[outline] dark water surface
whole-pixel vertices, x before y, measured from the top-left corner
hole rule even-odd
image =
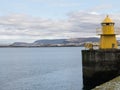
[[[82,90],[82,85],[83,87],[82,80],[82,73],[81,48],[79,47],[52,47],[48,48],[0,48],[0,90]]]

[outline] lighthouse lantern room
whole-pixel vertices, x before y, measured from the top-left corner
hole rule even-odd
[[[99,47],[101,49],[111,49],[115,48],[115,50],[118,46],[116,38],[116,35],[114,29],[114,25],[115,23],[110,19],[112,18],[109,18],[108,14],[102,23],[101,22],[102,28],[102,34],[100,34],[100,38]]]

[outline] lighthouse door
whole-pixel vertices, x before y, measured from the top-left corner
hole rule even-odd
[[[114,42],[113,44],[112,42],[112,48],[116,47],[115,46]]]

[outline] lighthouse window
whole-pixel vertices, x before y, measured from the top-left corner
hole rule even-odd
[[[110,25],[114,25],[114,23],[110,23]]]
[[[106,23],[106,25],[111,25],[108,23]]]
[[[107,24],[103,23],[102,25],[105,26]]]
[[[111,25],[111,26],[115,24],[113,23],[102,23],[103,26],[110,25]]]

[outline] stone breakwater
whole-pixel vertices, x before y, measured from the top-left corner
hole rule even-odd
[[[87,88],[87,90],[91,90],[93,88],[106,82],[113,79],[114,78],[120,75],[120,49],[110,49],[106,50],[108,49],[104,50],[99,49],[97,50],[82,50],[82,64],[83,68],[82,66],[83,70],[83,81],[84,87],[82,87],[86,90]]]
[[[101,86],[97,86],[93,89],[91,90],[120,90],[120,76],[117,77],[105,83],[100,85]]]

